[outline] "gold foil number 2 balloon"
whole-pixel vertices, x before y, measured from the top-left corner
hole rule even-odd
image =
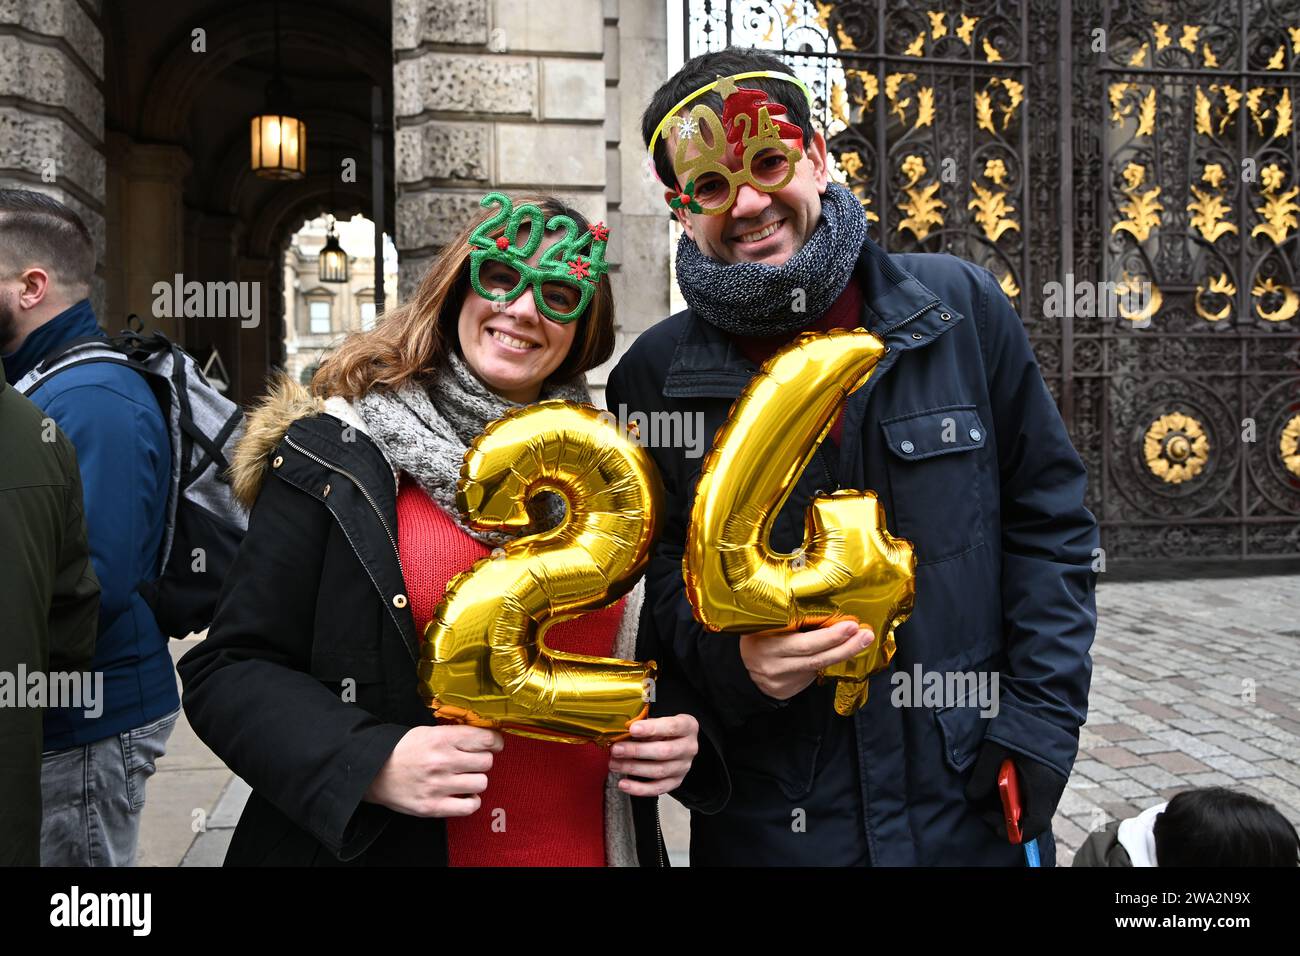
[[[841,491],[815,497],[807,510],[803,549],[789,556],[772,552],[768,543],[773,522],[848,394],[864,384],[886,348],[868,331],[838,331],[804,335],[771,357],[737,400],[703,464],[687,534],[683,563],[687,594],[697,619],[710,630],[749,633],[771,630],[801,630],[851,618],[872,629],[877,639],[856,657],[826,669],[821,676],[836,680],[835,710],[849,716],[866,702],[868,676],[887,667],[895,649],[894,628],[911,614],[915,588],[915,558],[912,545],[887,533],[883,509],[873,492]]]
[[[610,605],[630,590],[647,563],[663,491],[649,455],[602,419],[594,407],[549,400],[518,410],[489,425],[467,450],[458,489],[458,504],[473,526],[480,529],[523,529],[531,523],[525,503],[541,491],[557,492],[567,501],[567,514],[556,528],[508,542],[498,557],[481,559],[451,580],[426,632],[419,672],[421,697],[438,717],[547,740],[577,743],[592,740],[605,743],[625,737],[630,723],[645,716],[657,665],[559,652],[546,648],[543,637],[550,624]]]

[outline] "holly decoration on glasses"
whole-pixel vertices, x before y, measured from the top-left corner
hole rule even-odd
[[[556,215],[547,220],[541,207],[528,203],[515,208],[511,199],[503,193],[492,192],[479,201],[482,207],[498,206],[498,211],[473,230],[469,239],[471,284],[477,294],[492,302],[511,302],[530,286],[538,312],[557,323],[569,323],[581,316],[589,304],[600,279],[608,273],[605,252],[610,230],[602,221],[581,230],[573,218],[567,215]],[[509,267],[521,278],[513,289],[490,292],[483,285],[479,274],[485,261],[496,261]],[[554,305],[543,292],[543,285],[562,282],[578,292],[576,304],[569,308]],[[557,231],[564,233],[544,250],[535,266],[528,262],[541,246],[544,235]],[[526,221],[529,226],[526,240],[518,242],[519,227]]]
[[[695,182],[693,179],[686,184],[685,188],[669,201],[670,208],[674,209],[686,208],[695,213],[699,213],[703,210],[701,204],[694,199]]]

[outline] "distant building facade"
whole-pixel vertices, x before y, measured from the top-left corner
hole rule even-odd
[[[348,281],[344,283],[322,282],[319,277],[318,257],[325,241],[329,221],[324,216],[309,220],[293,237],[284,257],[285,369],[294,380],[306,383],[320,362],[347,333],[372,328],[376,318],[376,289],[373,252],[373,224],[362,216],[336,224],[341,244],[349,256]],[[397,290],[396,254],[390,242],[386,242],[384,283],[385,307],[390,309],[396,304]]]

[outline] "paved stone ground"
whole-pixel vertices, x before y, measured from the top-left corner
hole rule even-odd
[[[1189,787],[1229,785],[1271,802],[1294,823],[1300,825],[1300,585],[1300,575],[1124,582],[1103,577],[1098,592],[1099,622],[1088,721],[1081,733],[1081,751],[1052,827],[1058,839],[1058,865],[1068,866],[1089,830],[1132,815]],[[140,856],[141,865],[220,865],[248,791],[194,735],[181,716],[167,753],[148,787]],[[689,815],[672,799],[661,801],[661,822],[674,866],[687,864]],[[173,657],[180,657],[198,638],[173,643]],[[195,811],[201,809],[204,828],[195,832]]]
[[[1058,865],[1068,865],[1088,832],[1165,800],[1180,790],[1213,785],[1229,786],[1273,803],[1291,822],[1300,825],[1300,619],[1300,575],[1108,583],[1104,574],[1098,592],[1099,630],[1093,653],[1094,666],[1088,721],[1081,732],[1081,751],[1052,827],[1058,839]]]

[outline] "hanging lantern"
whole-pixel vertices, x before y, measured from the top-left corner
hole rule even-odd
[[[292,116],[274,112],[268,108],[266,112],[251,119],[251,145],[252,171],[261,178],[277,180],[301,179],[305,172],[305,126],[302,121]]]
[[[306,125],[294,115],[287,85],[283,82],[281,70],[278,3],[274,13],[275,63],[273,77],[267,87],[265,110],[251,119],[251,168],[258,177],[275,180],[294,180],[304,177],[306,166]]]
[[[334,220],[331,216],[325,244],[318,258],[318,273],[319,281],[326,283],[346,283],[348,279],[348,255],[342,248],[334,228]]]

